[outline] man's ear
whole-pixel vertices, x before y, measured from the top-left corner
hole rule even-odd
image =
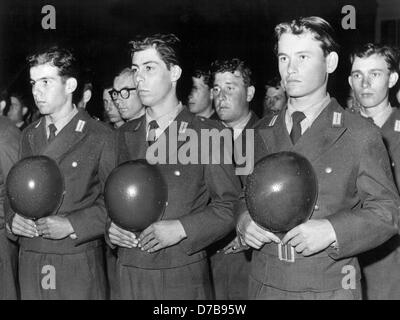
[[[208,91],[210,91],[210,99],[212,102],[213,98],[213,89],[212,88]]]
[[[66,89],[67,93],[72,93],[76,90],[77,86],[77,80],[75,78],[71,77],[66,80]]]
[[[85,104],[89,102],[91,98],[92,94],[92,91],[90,90],[85,90],[83,94],[83,100]]]
[[[6,102],[7,101],[3,100],[1,101],[0,102],[0,108],[1,114],[6,106]]]
[[[22,116],[25,116],[26,115],[28,111],[28,107],[24,106],[23,108],[22,106]]]
[[[253,86],[249,86],[247,89],[247,95],[246,100],[247,102],[251,102],[251,101],[253,98],[255,94],[255,87]]]
[[[180,66],[176,65],[172,65],[171,68],[171,80],[174,82],[178,81],[180,79],[182,72],[182,70]]]
[[[338,65],[339,58],[337,53],[335,52],[331,52],[327,55],[326,59],[327,67],[327,72],[328,74],[333,73],[336,69]]]
[[[354,89],[352,83],[352,78],[350,75],[348,78],[348,82],[350,86],[352,89],[353,91]]]
[[[398,81],[399,75],[397,72],[391,72],[390,76],[389,77],[389,88],[391,88],[396,85],[397,81]]]

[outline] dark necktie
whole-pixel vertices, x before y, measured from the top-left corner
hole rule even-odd
[[[151,146],[156,140],[156,129],[160,128],[159,127],[158,123],[154,120],[153,120],[149,122],[149,129],[147,141],[148,141],[148,145]]]
[[[48,143],[49,143],[54,140],[54,139],[56,136],[55,134],[57,130],[56,126],[52,123],[48,125],[49,132]]]
[[[298,140],[301,136],[301,127],[300,123],[304,118],[305,120],[305,116],[303,112],[295,111],[292,115],[293,124],[292,129],[290,135],[292,141],[294,145],[295,145]]]

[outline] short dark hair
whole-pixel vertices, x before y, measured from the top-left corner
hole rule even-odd
[[[399,72],[399,55],[396,49],[390,46],[370,43],[367,43],[356,48],[350,55],[350,61],[352,65],[356,57],[363,58],[367,58],[375,54],[382,56],[386,62],[390,72]]]
[[[131,46],[131,57],[133,57],[134,53],[138,51],[142,51],[149,48],[154,48],[159,54],[162,59],[166,65],[169,70],[172,65],[180,65],[180,39],[173,34],[156,34],[147,37],[139,36],[134,40],[129,42]]]
[[[266,86],[269,87],[277,88],[282,86],[281,82],[281,78],[277,76],[272,78],[271,78],[266,82]]]
[[[196,67],[193,72],[192,75],[192,77],[201,79],[202,78],[205,85],[206,85],[210,88],[212,87],[211,76],[211,71],[208,69],[210,68],[200,67]]]
[[[56,46],[51,47],[40,50],[34,54],[30,55],[27,59],[28,63],[31,68],[35,66],[49,63],[53,66],[58,68],[58,72],[60,76],[64,79],[72,77],[78,80],[79,78],[79,69],[77,60],[71,49],[63,48]]]
[[[293,20],[290,22],[285,22],[278,24],[275,28],[275,36],[276,40],[274,49],[276,54],[277,52],[278,42],[281,36],[286,33],[290,33],[294,35],[300,35],[309,32],[313,35],[315,40],[319,41],[325,57],[331,52],[339,52],[340,48],[338,44],[335,40],[335,33],[333,28],[327,21],[322,18],[315,16],[311,16],[309,17],[302,17],[298,19]]]
[[[240,58],[232,58],[234,59],[226,60],[221,60],[223,61],[217,60],[211,64],[211,68],[212,76],[212,82],[214,82],[216,73],[230,72],[233,73],[236,71],[239,71],[244,81],[245,86],[250,86],[254,85],[253,81],[251,77],[252,76],[252,72],[250,68],[244,61],[239,59]]]

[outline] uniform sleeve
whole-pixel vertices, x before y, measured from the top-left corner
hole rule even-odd
[[[9,128],[5,130],[0,134],[0,224],[4,224],[1,221],[4,217],[4,207],[6,195],[5,184],[8,173],[13,165],[17,162],[18,158],[19,143],[20,135],[20,131],[16,128]]]
[[[235,208],[239,198],[241,189],[240,179],[235,175],[235,170],[233,164],[221,164],[213,164],[205,165],[204,170],[204,174],[205,182],[211,198],[209,205],[203,210],[182,217],[180,220],[188,237],[180,243],[188,254],[192,254],[201,250],[218,240],[222,238],[235,228]]]
[[[7,230],[7,236],[10,240],[17,241],[19,237],[10,232],[12,223],[15,213],[10,206],[8,198],[6,198],[4,202],[4,210],[5,222],[9,227]],[[29,142],[27,131],[24,131],[21,137],[20,136],[19,144],[17,160],[19,160],[26,156],[26,154],[29,154],[30,147]],[[23,150],[27,150],[24,154]]]
[[[114,133],[111,133],[110,136],[106,137],[100,158],[98,176],[101,190],[93,206],[73,212],[68,217],[71,224],[77,237],[75,241],[77,245],[90,241],[103,236],[105,231],[107,219],[107,213],[104,200],[104,189],[106,180],[111,171],[116,167],[116,157]]]
[[[345,209],[327,217],[336,232],[337,240],[337,249],[331,248],[327,249],[328,254],[334,259],[339,259],[356,255],[376,247],[386,241],[398,232],[399,210],[399,196],[393,181],[387,152],[385,148],[380,133],[363,138],[364,146],[360,155],[360,164],[358,169],[357,182],[357,189],[361,202],[357,208],[353,209]]]

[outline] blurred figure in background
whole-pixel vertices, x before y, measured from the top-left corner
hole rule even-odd
[[[286,105],[287,99],[285,91],[281,84],[280,78],[276,77],[267,82],[265,86],[265,96],[263,102],[263,116],[275,114],[279,112]]]
[[[14,92],[10,94],[10,104],[6,105],[3,111],[3,115],[9,118],[14,124],[16,126],[22,131],[26,127],[28,126],[29,122],[28,123],[29,115],[29,109],[22,94]]]
[[[110,92],[112,90],[112,86],[104,89],[102,94],[104,110],[104,116],[105,122],[109,123],[112,126],[116,129],[123,125],[125,123],[120,114],[114,102],[111,97]]]
[[[215,110],[212,105],[213,100],[212,91],[212,86],[210,83],[211,72],[203,68],[199,68],[194,71],[192,78],[192,87],[191,92],[188,98],[188,105],[190,112],[194,113],[195,115],[200,116],[214,120],[220,120]]]

